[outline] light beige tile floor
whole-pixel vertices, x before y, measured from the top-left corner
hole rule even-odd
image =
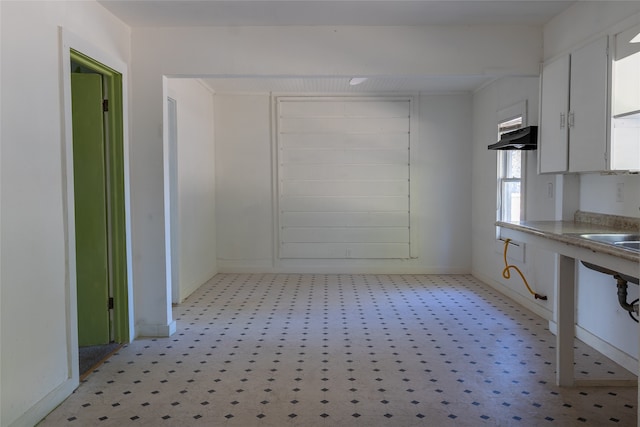
[[[42,422],[42,426],[383,426],[579,426],[636,426],[637,388],[560,388],[554,385],[554,339],[544,320],[467,275],[256,275],[219,274],[173,310],[179,330],[170,338],[140,338],[124,347],[82,383],[76,392]],[[632,378],[636,377],[581,342],[576,342],[579,372],[590,378]]]

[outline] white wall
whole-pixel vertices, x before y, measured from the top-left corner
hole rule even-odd
[[[136,317],[138,329],[152,335],[169,335],[175,326],[171,317],[171,289],[167,284],[164,243],[163,162],[162,123],[163,115],[162,76],[295,76],[301,78],[306,76],[401,75],[473,75],[536,74],[542,51],[540,27],[432,26],[428,27],[287,27],[137,28],[132,31],[132,84],[134,88],[132,103],[131,191],[136,293]],[[219,241],[231,244],[234,252],[220,251],[223,244],[218,246],[220,260],[239,258],[258,260],[258,265],[271,259],[272,252],[262,234],[257,234],[256,247],[246,251],[246,244],[233,242],[220,225],[230,223],[224,219],[234,207],[224,206],[224,197],[217,197],[217,222]],[[258,185],[258,190],[250,186],[250,193],[260,192],[260,196],[243,203],[239,218],[271,223],[272,217],[264,205],[273,196],[262,191],[271,178],[261,165],[251,172],[246,166],[241,169],[252,173],[238,178]],[[219,169],[217,189],[226,189],[224,169]],[[252,223],[245,225],[268,236],[273,232]],[[246,105],[250,112],[255,108],[267,108],[268,101],[264,99],[257,105]],[[246,212],[248,203],[259,203],[254,207],[265,215]],[[266,111],[253,126],[263,126],[269,115]],[[266,156],[270,154],[265,145],[257,145],[258,152]],[[434,204],[435,209],[452,209],[451,205]],[[459,263],[468,266],[469,262],[462,257]],[[216,165],[221,168],[224,163],[219,157]],[[454,128],[466,133],[465,126]],[[466,196],[457,196],[464,202]],[[241,155],[235,151],[231,157]]]
[[[602,213],[633,217],[640,217],[640,175],[634,174],[607,175],[593,174],[585,174],[580,177],[580,209],[585,211]],[[618,201],[618,184],[622,184],[622,201]]]
[[[496,240],[496,229],[494,224],[496,220],[497,193],[497,152],[488,150],[487,146],[497,139],[498,111],[522,101],[528,101],[528,125],[538,125],[539,78],[535,77],[502,78],[478,91],[473,96],[473,153],[472,252],[472,274],[546,318],[551,319],[554,299],[553,294],[554,275],[549,266],[554,264],[553,255],[537,249],[528,244],[525,248],[525,263],[509,259],[509,262],[520,267],[532,288],[537,292],[548,297],[548,301],[534,300],[519,277],[515,272],[508,281],[501,276],[504,267],[502,242]],[[536,151],[526,152],[526,205],[525,218],[531,220],[555,220],[555,197],[548,198],[548,183],[553,184],[555,189],[556,180],[555,176],[538,176]]]
[[[627,366],[634,366],[638,357],[638,343],[637,324],[630,320],[626,312],[618,307],[615,280],[611,277],[588,270],[581,266],[578,273],[579,281],[577,292],[579,308],[577,314],[577,323],[584,331],[597,337],[592,345],[599,346],[599,339],[622,351],[622,354],[611,353]],[[611,28],[618,28],[614,33],[640,22],[640,2],[579,2],[549,22],[544,29],[544,58],[550,58],[567,52],[587,39],[611,32]],[[584,174],[579,176],[579,209],[586,211],[635,217],[640,217],[640,175],[624,175],[612,176],[596,174]],[[629,302],[637,297],[638,289],[636,285],[629,285]],[[617,201],[617,186],[619,182],[623,184],[623,202]],[[589,339],[590,335],[585,335],[585,340]]]
[[[270,95],[229,95],[215,94],[216,188],[216,211],[217,251],[220,270],[252,269],[257,272],[265,272],[272,269],[274,244],[272,233],[273,217],[271,157]]]
[[[135,28],[133,34],[134,58],[153,62],[155,74],[195,75],[310,76],[397,75],[427,75],[436,76],[459,75],[501,75],[537,73],[542,47],[539,26],[475,26],[471,25],[451,26],[429,26],[382,27],[318,26],[253,27]]]
[[[467,94],[435,95],[423,95],[419,97],[419,112],[412,129],[416,134],[411,150],[412,186],[418,199],[412,215],[416,215],[415,223],[418,227],[418,258],[409,260],[276,260],[273,200],[275,189],[273,181],[270,103],[270,95],[245,95],[219,94],[215,96],[216,115],[216,167],[218,251],[220,271],[378,272],[383,273],[398,272],[402,273],[421,272],[441,273],[470,271],[471,257],[469,242],[471,195],[470,152],[468,148],[471,140],[471,96]]]
[[[605,32],[610,28],[628,18],[633,22],[640,22],[640,18],[632,16],[640,11],[640,3],[636,1],[584,1],[578,2],[564,12],[558,15],[545,25],[543,34],[544,40],[544,61],[573,49],[577,45],[585,42],[589,39]]]
[[[66,179],[63,128],[60,25],[108,55],[124,63],[129,61],[129,29],[96,3],[68,1],[18,2],[4,1],[0,3],[1,13],[2,125],[1,184],[1,322],[1,426],[33,425],[67,396],[78,383],[78,377],[73,378],[71,338],[67,331],[72,324],[69,308],[70,273],[67,269],[67,232],[65,225],[68,212],[64,192]]]
[[[177,227],[177,241],[171,242],[177,246],[178,283],[171,284],[177,292],[175,302],[181,302],[201,285],[216,274],[215,196],[214,113],[212,92],[197,79],[174,79],[167,79],[167,93],[177,103],[177,145],[176,149],[177,183],[177,200],[172,200],[177,206],[178,219],[174,223]]]

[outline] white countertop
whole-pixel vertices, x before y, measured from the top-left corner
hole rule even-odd
[[[612,233],[637,233],[638,231],[598,224],[584,222],[564,221],[532,221],[500,222],[500,221],[495,224],[500,227],[522,232],[540,237],[583,248],[596,252],[609,255],[637,263],[640,262],[640,253],[636,251],[616,245],[598,242],[580,237],[579,234]]]

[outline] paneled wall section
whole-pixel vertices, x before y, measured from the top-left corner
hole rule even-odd
[[[279,98],[277,104],[279,257],[287,258],[410,258],[410,182],[409,178],[411,98],[342,98],[300,98]]]

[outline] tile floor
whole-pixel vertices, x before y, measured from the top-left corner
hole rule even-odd
[[[577,426],[636,426],[637,389],[632,387],[560,388],[554,385],[554,338],[547,329],[547,322],[468,275],[375,275],[219,274],[173,310],[179,329],[172,338],[141,338],[124,347],[84,381],[73,395],[43,421],[40,426],[417,426]],[[576,342],[577,371],[589,377],[636,378],[631,374],[581,342]]]

